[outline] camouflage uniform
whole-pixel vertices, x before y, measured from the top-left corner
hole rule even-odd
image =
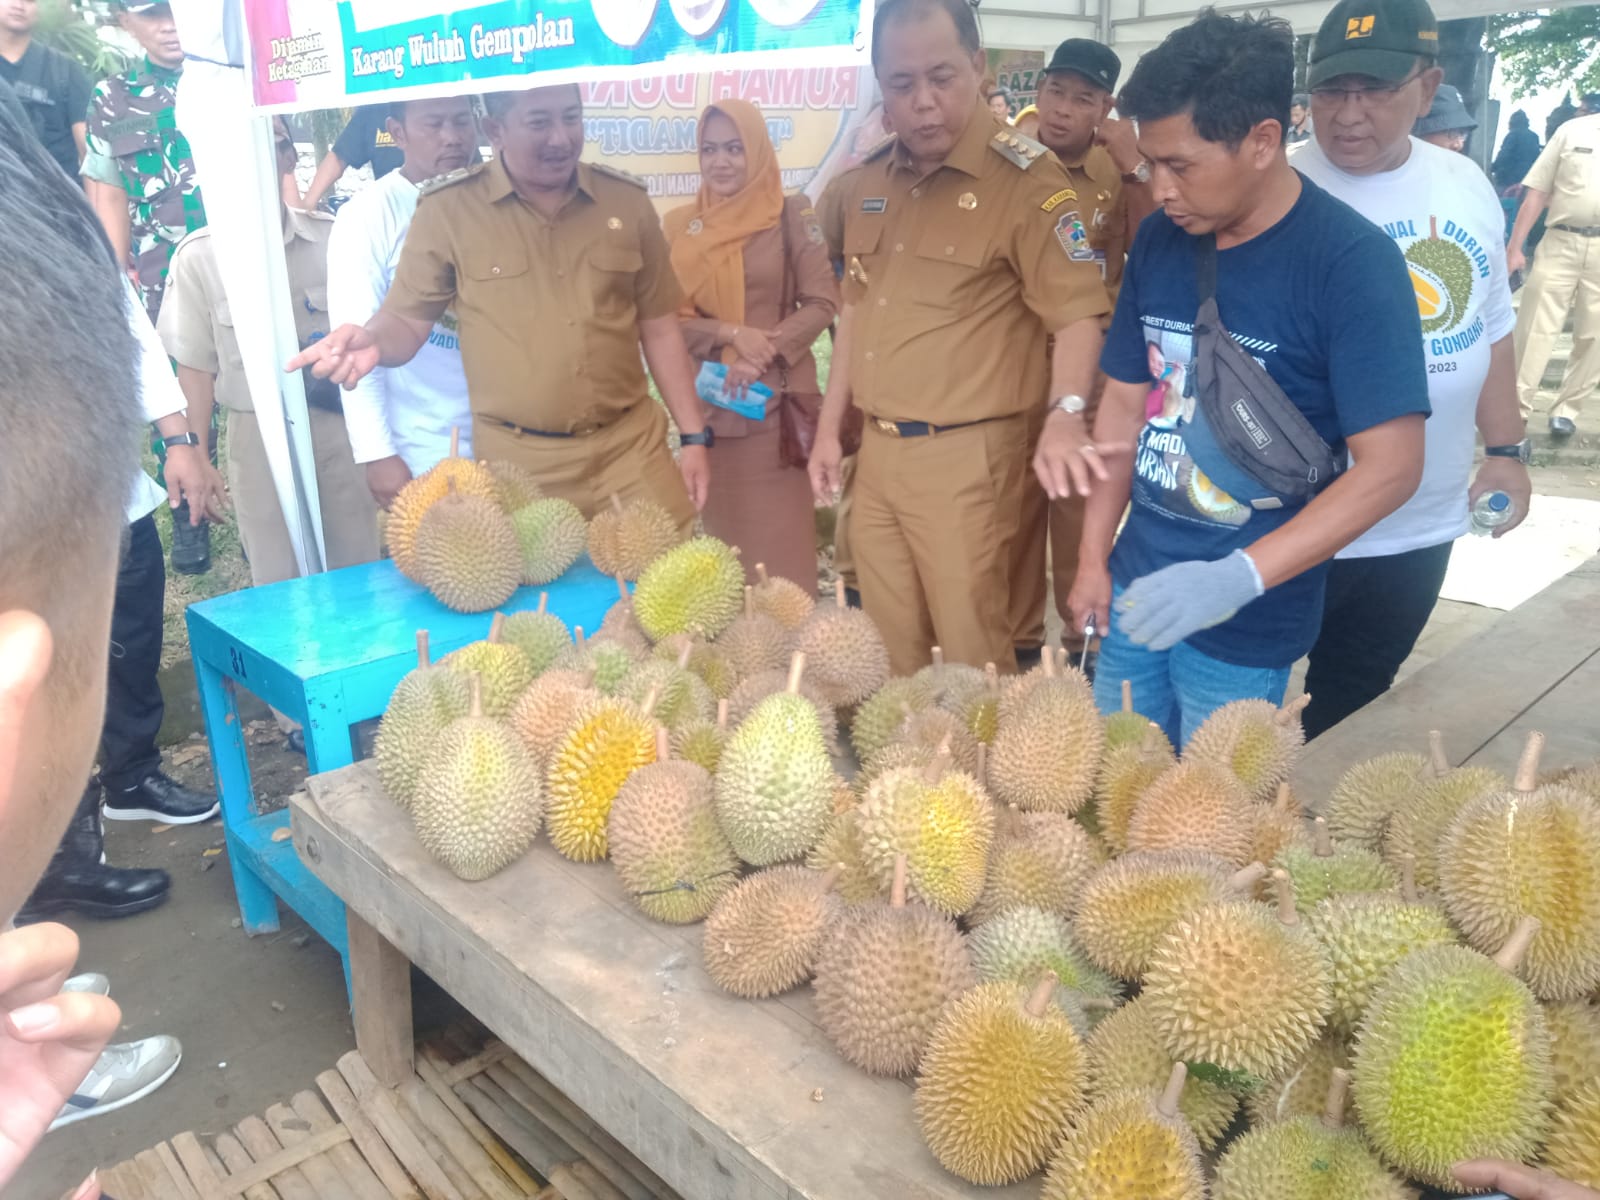
[[[126,72],[101,81],[94,89],[87,118],[88,153],[80,174],[125,191],[129,199],[132,251],[143,297],[152,322],[156,319],[173,249],[186,234],[207,224],[188,140],[175,126],[175,92],[181,71],[156,66],[147,58]]]

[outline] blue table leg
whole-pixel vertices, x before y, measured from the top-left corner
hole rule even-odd
[[[225,830],[228,835],[230,862],[244,930],[251,935],[275,932],[280,928],[277,900],[270,887],[251,869],[239,847],[235,834],[253,817],[254,796],[242,728],[234,695],[234,683],[215,666],[197,656],[194,662]]]

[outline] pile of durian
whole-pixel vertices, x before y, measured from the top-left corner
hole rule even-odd
[[[456,612],[485,612],[503,605],[521,585],[544,586],[562,575],[587,551],[601,572],[631,581],[659,554],[683,540],[674,519],[658,504],[644,499],[625,505],[614,495],[610,505],[587,524],[578,508],[566,500],[545,496],[532,474],[516,464],[499,461],[477,463],[458,456],[459,431],[452,431],[451,454],[400,489],[385,520],[385,538],[396,567]]]
[[[936,660],[913,677],[890,679],[881,636],[864,613],[814,599],[781,578],[747,589],[736,550],[700,537],[654,557],[592,638],[543,611],[496,618],[490,638],[430,665],[421,635],[418,667],[397,688],[376,745],[379,775],[429,851],[463,879],[483,879],[522,857],[543,827],[556,851],[579,862],[609,859],[633,904],[656,921],[704,924],[704,969],[721,989],[752,1000],[811,985],[819,1024],[844,1058],[867,1072],[915,1081],[915,1118],[936,1161],[973,1184],[1009,1184],[1043,1172],[1044,1200],[1387,1200],[1455,1186],[1450,1164],[1469,1157],[1509,1157],[1600,1187],[1600,768],[1539,777],[1540,736],[1532,734],[1514,782],[1480,766],[1451,768],[1437,734],[1426,755],[1388,754],[1352,768],[1313,821],[1287,784],[1302,742],[1298,705],[1241,701],[1216,712],[1179,756],[1124,689],[1123,712],[1101,718],[1085,678],[1051,657],[1017,678]]]

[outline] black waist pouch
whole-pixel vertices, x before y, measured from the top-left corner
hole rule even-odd
[[[1341,470],[1341,460],[1263,367],[1223,326],[1216,302],[1217,251],[1213,235],[1200,237],[1196,250],[1199,306],[1194,326],[1191,382],[1195,401],[1193,416],[1183,429],[1187,447],[1196,464],[1236,500],[1259,510],[1304,505],[1329,485]]]
[[[311,366],[302,368],[302,381],[308,407],[315,408],[330,412],[342,414],[342,401],[341,388],[327,379],[315,377]],[[315,334],[299,347],[303,350],[322,338],[323,334]]]

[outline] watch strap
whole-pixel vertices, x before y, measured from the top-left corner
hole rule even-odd
[[[200,443],[200,437],[191,431],[185,433],[162,437],[162,441],[165,447],[184,446],[198,447]]]
[[[1530,445],[1529,440],[1525,439],[1519,443],[1502,445],[1486,446],[1484,452],[1486,457],[1510,458],[1518,461],[1525,462],[1529,459]]]
[[[680,434],[680,444],[684,446],[697,446],[712,447],[714,440],[714,435],[709,427],[698,433]]]

